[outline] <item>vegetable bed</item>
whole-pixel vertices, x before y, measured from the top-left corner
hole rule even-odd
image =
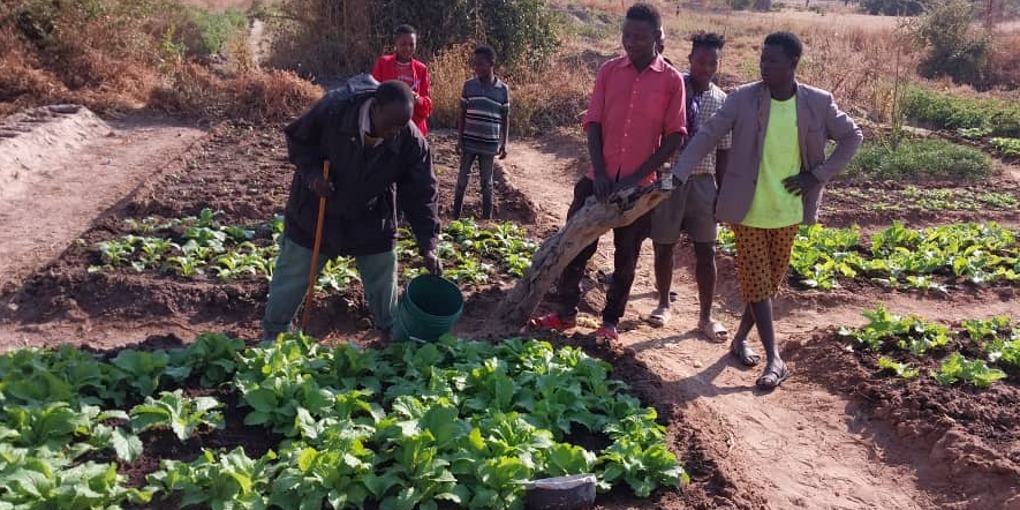
[[[815,340],[792,348],[788,356],[795,369],[851,400],[853,418],[850,425],[876,441],[878,451],[892,460],[903,450],[923,452],[926,469],[937,471],[974,492],[955,494],[955,501],[966,501],[967,508],[1005,508],[1020,471],[1020,411],[1015,403],[1020,400],[1020,322],[1017,317],[981,317],[948,324],[917,316],[903,316],[880,306],[863,314],[869,321],[860,328],[842,327]]]
[[[952,286],[963,283],[973,285],[1017,282],[1020,278],[1020,246],[1017,232],[992,222],[986,224],[964,223],[921,229],[912,229],[897,221],[894,225],[870,236],[870,245],[863,243],[860,228],[826,228],[819,225],[802,226],[793,246],[791,268],[796,282],[805,287],[826,290],[840,287],[843,280],[860,279],[888,287],[948,292]],[[720,238],[723,253],[734,254],[736,249],[732,232],[722,228]]]
[[[105,358],[71,347],[16,350],[0,356],[0,508],[81,508],[135,506],[238,508],[436,508],[441,504],[473,508],[523,508],[522,482],[541,477],[590,472],[596,474],[600,491],[621,486],[644,498],[659,486],[679,486],[688,479],[674,454],[666,449],[664,428],[656,422],[656,413],[626,394],[626,385],[609,378],[610,366],[569,347],[556,350],[546,342],[515,339],[493,344],[445,339],[432,345],[400,344],[381,350],[361,350],[346,343],[329,348],[301,335],[283,336],[271,346],[244,349],[240,341],[209,333],[183,349],[148,351],[126,349]],[[163,451],[150,451],[167,441],[180,443]],[[259,439],[271,449],[258,448]]]
[[[279,250],[279,238],[283,232],[283,217],[278,215],[270,222],[252,225],[225,225],[216,218],[221,214],[205,208],[198,216],[166,219],[155,217],[124,220],[123,225],[128,234],[96,243],[95,248],[98,261],[89,267],[90,272],[125,270],[137,273],[157,273],[187,279],[215,278],[222,281],[271,276]],[[539,245],[527,238],[526,230],[513,222],[479,225],[469,218],[446,223],[437,248],[444,265],[444,276],[462,285],[482,285],[500,278],[521,277]],[[339,257],[328,262],[319,277],[318,284],[321,290],[340,291],[358,278],[353,257]],[[401,227],[397,248],[403,280],[407,281],[422,272],[417,247],[409,230]]]

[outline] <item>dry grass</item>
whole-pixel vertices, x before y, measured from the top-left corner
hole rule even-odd
[[[531,136],[540,131],[579,122],[578,114],[586,108],[594,78],[578,57],[562,56],[546,70],[534,72],[528,75],[502,76],[510,88],[511,104],[511,135],[516,136]],[[467,43],[448,48],[435,57],[430,63],[430,72],[432,80],[433,113],[430,119],[430,126],[444,128],[454,128],[460,111],[460,99],[463,82],[473,76],[468,64],[474,44]]]
[[[227,63],[215,66],[186,61],[180,47],[169,43],[164,36],[169,27],[177,26],[183,15],[178,4],[161,0],[130,3],[109,3],[116,8],[129,9],[106,17],[87,18],[69,10],[35,15],[54,27],[48,35],[33,35],[15,21],[30,3],[19,1],[0,6],[0,116],[28,107],[61,102],[78,103],[102,113],[153,107],[183,115],[214,118],[241,118],[253,121],[274,121],[297,115],[322,94],[318,88],[290,73],[258,70],[245,34],[237,33],[226,45]]]
[[[442,128],[455,128],[459,113],[461,93],[464,82],[472,76],[468,63],[475,45],[467,43],[460,45],[447,48],[439,53],[429,64],[433,105],[433,113],[429,120],[430,126]],[[511,96],[512,101],[516,100],[516,96]]]
[[[150,107],[178,115],[211,118],[242,119],[255,122],[272,122],[292,119],[307,110],[322,94],[322,89],[300,78],[288,71],[274,70],[263,72],[249,72],[225,79],[216,76],[205,67],[191,62],[177,67],[164,84],[154,88],[148,102]]]

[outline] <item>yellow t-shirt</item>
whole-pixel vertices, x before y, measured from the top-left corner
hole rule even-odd
[[[794,195],[785,189],[782,180],[800,173],[801,161],[797,123],[796,95],[787,101],[779,101],[770,98],[770,112],[764,140],[764,147],[754,194],[750,207],[742,223],[743,225],[758,228],[780,228],[802,223],[803,219],[803,206],[802,197]]]

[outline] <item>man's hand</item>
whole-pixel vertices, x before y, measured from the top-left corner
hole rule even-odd
[[[598,201],[605,202],[609,196],[613,191],[613,184],[604,173],[595,172],[594,185],[594,193]]]
[[[801,196],[812,188],[819,184],[818,180],[812,173],[803,171],[798,174],[790,177],[783,180],[783,184],[786,190],[796,196]]]
[[[499,147],[497,154],[498,155],[498,159],[503,160],[507,157],[507,152],[506,145],[504,144]]]
[[[307,188],[323,198],[328,198],[332,196],[335,190],[331,182],[324,180],[321,175],[314,175],[308,183]]]
[[[442,276],[442,267],[441,262],[434,249],[423,255],[425,269],[431,274],[438,276]]]

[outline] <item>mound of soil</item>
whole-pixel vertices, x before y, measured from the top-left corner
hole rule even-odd
[[[84,106],[76,105],[52,105],[23,111],[5,118],[0,124],[0,200],[8,200],[31,189],[34,183],[50,178],[53,168],[72,157],[76,151],[93,140],[111,133],[111,127]]]
[[[849,352],[831,335],[820,335],[801,346],[789,349],[789,357],[802,375],[822,383],[831,391],[845,396],[861,408],[867,417],[850,423],[887,451],[887,461],[909,462],[917,467],[920,480],[943,494],[954,494],[958,508],[1017,508],[1020,503],[1020,412],[1016,405],[1020,392],[1015,378],[1001,382],[986,390],[964,386],[942,387],[924,375],[937,366],[937,358],[929,357],[918,378],[910,381],[876,374],[877,355]],[[910,451],[922,458],[896,458],[902,450]]]

